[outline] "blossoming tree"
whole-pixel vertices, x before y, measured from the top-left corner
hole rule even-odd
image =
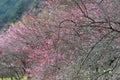
[[[10,55],[8,59],[10,59],[11,56],[17,58],[15,59],[16,60],[12,59],[7,62],[9,63],[2,61],[8,65],[16,67],[19,67],[23,69],[25,74],[31,78],[28,79],[33,79],[33,77],[37,80],[89,80],[87,79],[94,80],[99,80],[110,79],[117,80],[119,73],[119,69],[120,61],[119,63],[120,41],[120,30],[119,25],[120,27],[119,12],[119,1],[117,0],[114,1],[110,0],[102,1],[104,0],[48,0],[45,2],[47,6],[43,9],[43,11],[36,16],[34,16],[26,12],[22,19],[13,25],[11,25],[7,31],[2,33],[1,32],[0,41],[1,57]],[[111,10],[116,10],[116,12],[115,13]],[[118,8],[118,10],[115,9]]]

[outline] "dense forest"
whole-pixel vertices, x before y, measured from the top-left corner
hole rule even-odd
[[[24,11],[27,10],[28,6],[33,0],[0,0],[0,28],[2,28],[4,24],[8,23],[6,24],[8,24],[17,20],[18,20]]]

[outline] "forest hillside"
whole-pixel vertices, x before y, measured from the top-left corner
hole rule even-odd
[[[0,0],[0,28],[1,28],[5,25],[3,24],[8,24],[14,22],[19,19],[20,19],[21,16],[23,12],[27,10],[28,6],[33,0]]]

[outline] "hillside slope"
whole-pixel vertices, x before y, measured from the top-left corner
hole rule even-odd
[[[18,19],[19,19],[19,18],[22,14],[27,8],[27,6],[34,0],[0,0],[0,28],[2,28],[4,24],[13,22]]]

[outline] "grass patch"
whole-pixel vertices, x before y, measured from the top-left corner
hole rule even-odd
[[[0,80],[12,80],[11,78],[2,78],[4,79],[0,78]],[[22,80],[23,78],[23,80],[27,80],[27,76],[23,76]],[[15,80],[17,79],[13,78],[13,80]]]

